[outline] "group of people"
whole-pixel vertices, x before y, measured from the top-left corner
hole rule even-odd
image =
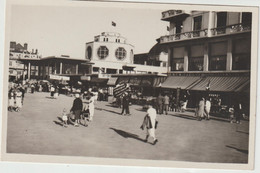
[[[210,120],[210,115],[209,115],[211,107],[211,103],[210,98],[206,98],[206,99],[203,97],[202,97],[199,102],[195,110],[195,117],[197,117],[197,120],[201,121],[203,119]]]
[[[23,104],[25,92],[25,90],[23,86],[19,84],[13,86],[9,89],[8,96],[9,100],[8,105],[8,110],[12,112],[13,111],[19,112],[21,109]]]
[[[62,114],[63,126],[66,127],[67,127],[69,121],[73,123],[75,127],[78,127],[80,124],[87,127],[88,126],[87,123],[89,121],[93,121],[95,107],[95,103],[97,100],[95,96],[96,95],[91,92],[91,89],[89,89],[89,91],[83,95],[79,94],[81,93],[77,93],[76,92],[74,101],[69,113],[67,113],[66,109],[64,109]],[[85,123],[81,123],[81,120],[85,121],[83,122]]]

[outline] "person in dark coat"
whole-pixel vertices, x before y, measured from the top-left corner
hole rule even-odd
[[[242,108],[242,107],[241,103],[239,99],[236,99],[236,102],[234,106],[234,115],[236,119],[236,123],[239,124],[241,124],[241,116],[242,112],[241,114]]]
[[[163,106],[164,98],[160,93],[159,96],[157,98],[157,112],[158,114],[162,114],[163,112]]]
[[[128,93],[127,92],[123,95],[122,106],[122,110],[121,115],[124,115],[122,114],[127,115],[130,115],[129,106],[130,99]],[[125,111],[125,114],[124,113]]]
[[[80,97],[79,98],[79,94],[75,94],[75,98],[76,97],[73,102],[73,105],[70,111],[74,113],[75,115],[75,122],[74,126],[78,127],[80,122],[80,117],[83,107],[83,103]]]

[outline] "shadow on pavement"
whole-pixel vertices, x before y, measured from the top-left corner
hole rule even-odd
[[[52,121],[57,125],[63,126],[63,123],[58,121]]]
[[[113,113],[120,115],[122,115],[120,113],[115,111],[104,109],[101,110]]]
[[[197,117],[188,116],[183,114],[178,114],[180,113],[176,114],[178,113],[174,114],[167,114],[173,116],[180,118],[192,120],[197,120]]]
[[[227,148],[235,149],[236,151],[246,154],[248,154],[248,150],[240,149],[232,146],[226,145]]]
[[[120,135],[125,138],[132,138],[140,141],[145,142],[145,140],[140,138],[139,137],[139,136],[125,131],[113,128],[109,128],[113,130]]]
[[[249,132],[246,132],[238,130],[235,132],[247,134],[249,135]]]

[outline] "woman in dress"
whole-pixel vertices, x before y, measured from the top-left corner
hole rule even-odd
[[[89,121],[93,121],[94,111],[95,106],[94,105],[94,100],[95,102],[94,97],[92,94],[87,102],[89,103],[89,114],[90,118],[89,116]]]
[[[204,98],[202,97],[200,101],[199,100],[198,111],[198,115],[197,113],[198,117],[198,120],[201,121],[204,116],[205,102]]]
[[[22,93],[18,88],[16,91],[16,100],[15,98],[16,102],[17,112],[20,111],[21,107],[22,109]]]
[[[9,103],[8,110],[12,112],[14,108],[14,93],[12,88],[11,88],[8,95],[9,95]]]

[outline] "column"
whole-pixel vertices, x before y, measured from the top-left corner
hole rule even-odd
[[[25,64],[23,64],[23,80],[25,80]]]
[[[55,68],[54,66],[55,70],[54,68],[54,73],[56,76],[57,72],[57,65],[55,61]]]
[[[168,48],[168,66],[167,71],[168,73],[171,72],[171,63],[172,59],[171,59],[173,52],[172,53],[172,48]]]
[[[226,69],[227,71],[231,71],[232,69],[232,39],[230,38],[228,39],[227,50],[227,56]]]
[[[184,72],[187,72],[188,70],[188,60],[189,56],[188,58],[189,52],[189,47],[187,46],[185,47],[184,58]]]
[[[207,42],[204,44],[204,56],[203,67],[203,71],[208,71],[209,67],[209,57],[208,52],[209,54],[208,47],[209,46]]]
[[[31,63],[29,61],[28,66],[28,78],[30,81],[31,71]]]
[[[211,34],[211,30],[213,27],[213,16],[214,18],[212,11],[209,11],[209,15],[208,28],[208,37],[211,37],[212,33]]]
[[[78,64],[76,64],[76,74],[78,74]]]
[[[62,65],[63,65],[61,61],[60,63],[60,74],[62,74]]]

